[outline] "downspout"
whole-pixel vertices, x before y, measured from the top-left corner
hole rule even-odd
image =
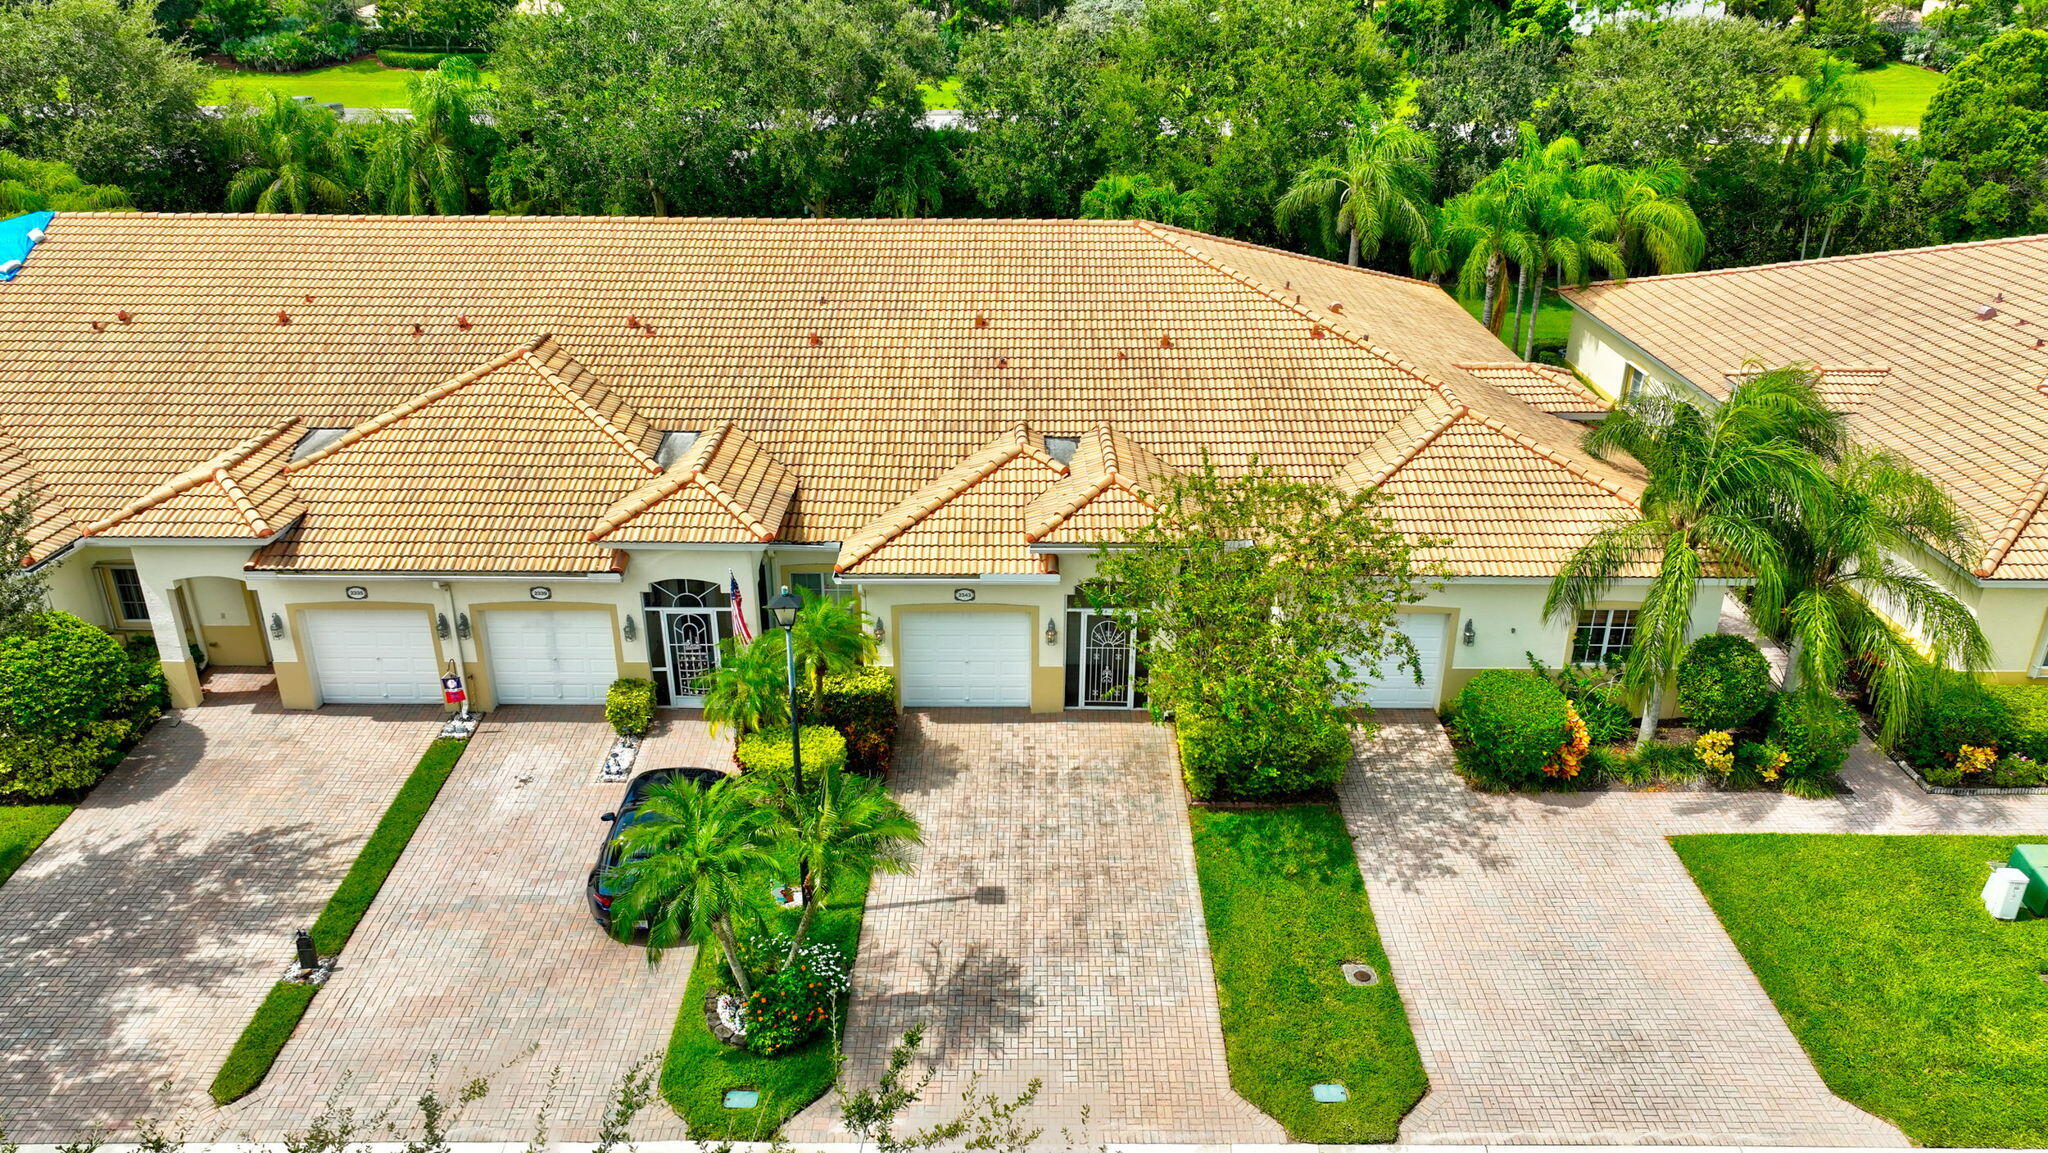
[[[467,688],[469,683],[463,656],[459,623],[461,616],[453,591],[452,582],[436,581],[435,586],[445,594],[450,612],[451,631],[450,640],[454,655],[450,662],[465,688],[464,697],[460,706],[459,719],[465,723],[471,718]]]

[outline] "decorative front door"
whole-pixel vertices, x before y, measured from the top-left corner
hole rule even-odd
[[[719,665],[719,639],[715,609],[661,609],[655,611],[661,620],[671,686],[672,704],[693,705],[701,703],[702,695],[698,687],[699,677]]]
[[[1076,622],[1082,629],[1082,662],[1079,706],[1086,708],[1132,708],[1135,703],[1134,689],[1136,653],[1130,628],[1113,617],[1089,613],[1077,614]]]

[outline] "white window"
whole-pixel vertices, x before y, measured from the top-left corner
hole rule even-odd
[[[836,598],[850,595],[850,589],[831,572],[796,572],[788,574],[790,587],[795,591],[823,598]]]
[[[118,627],[133,628],[148,628],[150,621],[148,605],[136,568],[123,566],[110,566],[103,569],[109,606]]]
[[[1628,364],[1625,369],[1621,390],[1621,398],[1625,399],[1629,397],[1648,380],[1647,375],[1643,370],[1632,364]]]
[[[1636,626],[1636,609],[1594,609],[1581,612],[1573,642],[1572,661],[1579,664],[1600,664],[1612,657],[1624,656],[1633,642]]]

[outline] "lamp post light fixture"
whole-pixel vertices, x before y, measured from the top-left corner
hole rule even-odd
[[[790,720],[793,788],[798,794],[804,790],[801,763],[801,731],[800,706],[795,675],[793,651],[793,628],[802,607],[802,600],[787,586],[783,586],[777,596],[766,604],[772,622],[785,633],[786,673],[790,702]]]

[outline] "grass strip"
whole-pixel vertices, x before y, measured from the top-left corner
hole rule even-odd
[[[2048,1012],[2048,919],[1998,922],[1987,915],[1978,898],[1992,861],[2003,862],[2015,844],[2048,842],[2048,836],[1970,836],[1821,834],[1730,834],[1673,837],[1674,848],[1830,1090],[1838,1096],[1897,1125],[1919,1146],[2036,1147],[2048,1131]]]
[[[712,1035],[702,1013],[705,996],[718,980],[724,957],[714,944],[699,949],[662,1068],[661,1094],[684,1119],[693,1140],[767,1140],[789,1118],[831,1089],[836,1073],[831,1036],[843,1033],[847,1004],[842,1001],[832,1031],[772,1059],[722,1042]],[[847,958],[850,970],[856,961],[861,925],[870,878],[862,873],[843,876],[814,919],[809,938],[837,944]],[[728,1110],[723,1104],[726,1091],[737,1087],[759,1091],[759,1106],[748,1110]],[[796,912],[775,910],[765,917],[767,932],[794,932]]]
[[[363,918],[466,748],[465,740],[444,738],[433,741],[389,806],[310,930],[317,950],[324,957],[339,953]],[[259,1085],[309,1006],[318,987],[280,982],[269,993],[235,1043],[208,1091],[215,1101],[223,1105],[243,1097]]]
[[[1294,1141],[1327,1144],[1392,1142],[1402,1118],[1422,1097],[1429,1084],[1380,940],[1347,831],[1339,814],[1328,805],[1305,804],[1269,809],[1192,811],[1195,854],[1213,960],[1232,1086],[1248,1101],[1277,1120]],[[1370,964],[1381,976],[1377,986],[1351,986],[1339,968],[1347,960]],[[1327,1104],[1314,1101],[1311,1088],[1320,1083],[1343,1084],[1349,1100]]]
[[[73,810],[74,806],[66,804],[0,806],[0,885],[4,883],[30,856]]]

